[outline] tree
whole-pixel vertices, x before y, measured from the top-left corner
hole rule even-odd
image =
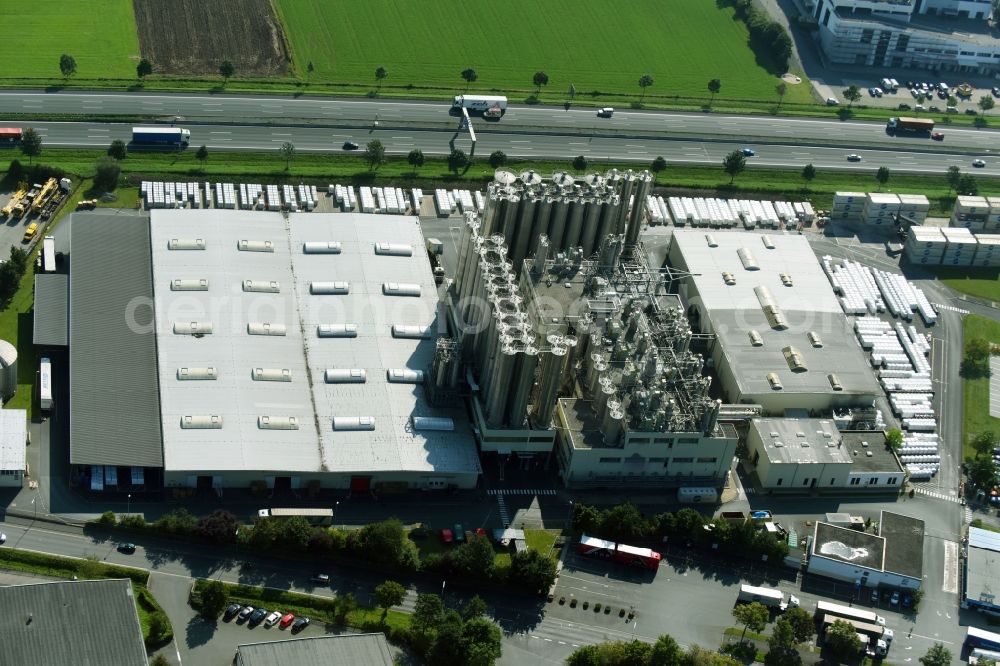
[[[780,110],[783,100],[783,98],[787,92],[787,85],[784,81],[775,86],[775,91],[779,98],[778,110]]]
[[[898,452],[903,445],[904,437],[902,431],[898,428],[892,428],[886,432],[886,441],[892,450]]]
[[[286,163],[285,170],[288,171],[290,162],[295,153],[295,146],[290,142],[285,141],[279,149],[279,154],[284,158]]]
[[[810,183],[817,176],[816,170],[813,164],[809,163],[803,167],[801,175],[803,179],[806,183]]]
[[[541,87],[547,85],[549,81],[548,75],[543,71],[537,71],[533,76],[533,82],[536,87],[536,94],[540,91]]]
[[[678,664],[683,663],[683,651],[679,644],[670,635],[661,635],[657,640],[653,646],[649,662],[652,665],[659,665]]]
[[[68,54],[61,54],[59,62],[59,67],[63,77],[66,79],[73,75],[77,72],[77,64],[74,57]]]
[[[407,161],[412,167],[418,168],[424,165],[425,161],[424,155],[420,149],[414,149],[409,152],[407,156]]]
[[[447,159],[449,168],[452,171],[456,173],[462,169],[468,167],[469,163],[469,159],[465,152],[458,148],[452,150]]]
[[[666,160],[662,156],[658,156],[653,160],[651,165],[651,169],[654,173],[658,173],[664,170],[667,165]]]
[[[978,488],[985,489],[990,489],[996,484],[997,466],[993,459],[989,457],[977,457],[967,463],[967,475],[971,483]]]
[[[977,456],[990,456],[998,443],[996,435],[991,431],[985,431],[975,436],[971,444],[973,448],[976,452]]]
[[[744,171],[746,167],[746,162],[745,157],[740,151],[736,150],[727,155],[723,161],[724,172],[731,176],[730,185],[735,179],[735,177]]]
[[[488,578],[493,574],[495,555],[492,544],[486,537],[477,535],[451,552],[451,559],[456,569],[461,573],[478,578]]]
[[[386,162],[384,145],[379,139],[374,139],[367,143],[365,149],[364,158],[368,166],[369,170],[375,170]]]
[[[219,70],[220,73],[224,78],[226,82],[235,74],[235,68],[232,62],[228,60],[225,60],[220,63]]]
[[[975,177],[970,174],[962,174],[959,178],[956,190],[957,194],[974,196],[978,194],[978,183]]]
[[[572,164],[573,168],[581,171],[586,170],[588,162],[585,156],[579,155],[573,159]]]
[[[568,95],[570,99],[574,99],[576,94],[576,90],[575,85],[571,84],[570,85],[568,91]]]
[[[556,574],[556,569],[554,561],[541,552],[533,549],[515,553],[511,559],[510,580],[515,581],[525,589],[532,592],[543,592],[548,590],[554,582]]]
[[[856,655],[860,652],[862,646],[860,641],[857,636],[857,630],[850,624],[843,620],[836,620],[827,629],[825,635],[825,641],[827,646],[831,651],[840,656],[846,658],[852,657]]]
[[[478,75],[475,69],[471,68],[467,68],[461,71],[461,77],[467,82],[466,92],[473,81],[474,82],[478,79]]]
[[[209,155],[209,152],[206,145],[201,145],[195,154],[196,159],[203,163],[206,161]]]
[[[435,664],[460,664],[466,661],[463,651],[462,641],[464,624],[460,615],[455,610],[447,610],[437,628],[437,636],[427,654],[426,663]]]
[[[686,661],[684,666],[742,666],[742,662],[738,661],[729,655],[724,655],[717,652],[707,650],[696,645],[689,649]]]
[[[349,615],[358,608],[358,603],[353,593],[349,592],[336,598],[336,609],[335,616],[339,624],[346,624],[346,620]]]
[[[877,171],[875,176],[877,181],[880,185],[880,187],[884,187],[890,178],[890,172],[889,168],[885,166],[881,166]]]
[[[194,528],[195,535],[209,542],[219,544],[236,542],[238,524],[235,516],[227,510],[217,509],[208,516],[199,518]]]
[[[444,607],[442,599],[438,594],[418,594],[411,619],[411,626],[415,631],[425,634],[429,633],[432,629],[436,628],[444,614]]]
[[[463,624],[461,632],[461,648],[465,657],[462,663],[472,666],[492,666],[502,654],[501,637],[500,629],[492,620],[482,617],[469,620]]]
[[[20,148],[22,154],[29,157],[29,164],[31,164],[32,158],[41,155],[42,149],[42,138],[34,128],[26,128],[22,133]]]
[[[980,364],[984,363],[989,359],[992,349],[991,343],[983,338],[979,337],[971,338],[966,344],[965,349],[965,360],[972,364]]]
[[[179,507],[159,517],[153,524],[154,529],[162,533],[173,535],[184,535],[192,533],[198,521],[196,517],[183,507]]]
[[[984,117],[985,113],[986,112],[994,108],[995,102],[991,95],[984,95],[978,100],[977,105],[981,111],[980,118]]]
[[[14,268],[19,276],[23,276],[27,268],[28,255],[27,251],[13,244],[10,249],[9,262]]]
[[[787,609],[781,616],[790,622],[793,630],[796,643],[804,643],[810,640],[816,632],[813,618],[808,611],[800,607]]]
[[[475,595],[464,604],[461,610],[461,613],[463,620],[468,621],[472,619],[486,615],[487,609],[486,604],[479,595]]]
[[[741,642],[745,637],[747,630],[752,630],[755,634],[763,630],[769,618],[769,611],[767,607],[758,602],[754,602],[747,604],[740,604],[734,607],[732,611],[732,616],[745,627],[741,636]]]
[[[219,580],[213,579],[207,581],[202,588],[201,593],[201,597],[202,603],[200,613],[205,619],[214,620],[219,617],[222,612],[225,608],[228,601],[227,593],[224,584]]]
[[[351,535],[347,545],[375,563],[411,570],[415,569],[418,562],[416,544],[410,539],[401,522],[395,518],[368,524]]]
[[[295,516],[284,520],[279,523],[279,533],[275,545],[282,549],[301,552],[307,548],[314,531],[313,527],[305,517],[301,516]]]
[[[381,621],[384,625],[389,608],[401,604],[405,598],[406,592],[405,588],[399,583],[391,580],[387,580],[375,587],[376,605],[383,609]]]
[[[311,78],[311,74],[314,72],[315,68],[313,61],[309,60],[307,64],[307,81]]]
[[[382,83],[387,77],[388,73],[385,67],[379,66],[375,71],[375,78],[378,82],[379,89],[381,89]]]
[[[170,630],[169,620],[163,611],[156,611],[151,614],[149,618],[149,627],[148,640],[149,644],[155,645],[161,643]]]
[[[642,98],[643,100],[647,88],[653,85],[654,81],[653,77],[649,74],[643,74],[639,79],[638,84],[642,91]]]
[[[489,163],[492,167],[497,168],[504,166],[507,162],[507,157],[505,153],[501,150],[497,150],[492,153],[489,158]]]
[[[139,62],[136,67],[137,78],[141,80],[153,73],[153,67],[151,61],[143,57]]]
[[[149,662],[149,666],[170,666],[170,661],[161,653],[157,653]]]
[[[122,160],[126,158],[127,154],[127,144],[122,140],[116,139],[113,140],[108,149],[107,154],[117,160]]]
[[[792,623],[787,619],[779,616],[771,636],[769,637],[768,642],[772,650],[776,648],[787,649],[791,649],[796,646],[795,633]]]
[[[946,180],[949,185],[950,191],[956,189],[959,183],[961,176],[961,172],[958,166],[951,165],[946,172]]]
[[[110,192],[116,189],[121,171],[120,165],[115,159],[106,156],[97,159],[95,174],[93,180],[93,189]]]
[[[714,100],[715,95],[719,93],[721,89],[721,80],[716,78],[717,79],[712,79],[708,82],[707,87],[711,95],[709,106],[710,108]]]
[[[16,268],[8,262],[0,264],[0,302],[7,303],[17,291],[20,279],[22,276],[18,274]]]
[[[854,103],[858,102],[862,98],[862,94],[857,85],[852,85],[842,91],[842,94],[845,99],[849,101],[848,110],[852,107]]]
[[[923,666],[947,666],[952,663],[952,653],[941,643],[935,643],[924,656],[919,659]]]

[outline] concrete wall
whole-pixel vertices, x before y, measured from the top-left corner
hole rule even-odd
[[[478,474],[448,474],[429,472],[369,472],[356,474],[346,473],[316,473],[268,472],[204,472],[190,473],[182,471],[164,471],[164,486],[181,488],[197,486],[197,476],[215,476],[217,488],[225,489],[230,488],[249,489],[251,482],[266,482],[273,485],[273,477],[291,476],[293,487],[307,488],[312,481],[319,481],[321,489],[330,489],[346,490],[350,488],[352,476],[371,477],[371,489],[378,490],[380,484],[405,484],[408,489],[439,489],[453,485],[460,489],[472,489],[476,487]]]
[[[857,490],[875,490],[884,492],[887,488],[895,491],[901,487],[904,481],[905,476],[902,471],[894,472],[866,472],[858,471],[850,474],[847,483],[848,489]],[[858,479],[858,483],[853,483],[853,479]]]
[[[864,567],[861,567],[837,560],[833,560],[820,555],[811,554],[807,567],[808,572],[853,584],[856,580],[863,579],[865,585],[870,587],[880,585],[897,588],[914,590],[920,588],[920,580],[888,572],[882,572]]]
[[[0,474],[0,487],[6,487],[4,488],[15,487],[19,488],[23,486],[24,470],[3,470]]]

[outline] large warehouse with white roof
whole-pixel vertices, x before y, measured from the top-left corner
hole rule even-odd
[[[139,272],[151,271],[151,291],[134,282],[124,301],[115,305],[119,315],[84,321],[87,332],[71,320],[74,386],[70,409],[74,436],[90,442],[102,417],[122,419],[111,412],[117,399],[131,400],[99,377],[106,371],[76,355],[77,334],[95,342],[105,329],[123,329],[110,338],[128,337],[142,350],[155,350],[155,363],[139,364],[137,381],[159,388],[157,400],[140,397],[143,408],[158,409],[160,418],[141,439],[151,454],[131,461],[127,448],[112,460],[105,453],[74,448],[73,463],[92,480],[116,466],[158,467],[155,446],[162,437],[162,475],[164,488],[247,488],[255,485],[281,489],[313,487],[349,489],[362,492],[379,487],[472,488],[477,483],[480,467],[474,438],[461,409],[429,406],[420,383],[434,356],[438,311],[437,292],[417,218],[353,214],[284,216],[276,213],[215,210],[154,210],[149,217],[87,216],[88,237],[118,238],[116,254],[132,256]],[[111,280],[108,270],[78,275],[73,246],[72,292]],[[104,393],[89,401],[82,395],[95,377]],[[398,336],[400,326],[413,326],[420,336]],[[142,311],[153,303],[152,323]],[[80,414],[81,403],[98,413]]]
[[[693,275],[680,283],[679,289],[694,328],[717,337],[710,354],[729,402],[759,404],[768,415],[782,415],[788,410],[824,411],[839,406],[870,406],[881,390],[806,239],[800,235],[712,232],[676,229],[668,255],[670,266]]]

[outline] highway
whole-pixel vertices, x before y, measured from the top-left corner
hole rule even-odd
[[[426,129],[389,127],[382,120],[379,125],[327,127],[242,124],[188,125],[192,132],[192,146],[206,145],[210,150],[241,151],[276,151],[285,142],[291,142],[299,152],[351,153],[342,147],[349,140],[361,145],[378,138],[391,154],[404,154],[418,147],[427,155],[447,155],[455,146],[472,153],[472,144],[469,135],[454,128]],[[502,150],[510,157],[564,160],[584,154],[593,168],[600,168],[600,163],[629,161],[647,164],[661,155],[671,164],[719,165],[726,154],[746,144],[742,142],[711,141],[668,137],[623,138],[616,136],[574,136],[544,132],[507,132],[501,124],[476,131],[478,140],[474,154],[484,158],[496,150]],[[750,167],[801,167],[810,162],[818,169],[871,172],[883,165],[898,172],[944,174],[949,166],[957,166],[964,170],[1000,176],[1000,158],[988,159],[985,168],[973,169],[970,155],[906,150],[850,149],[802,143],[795,145],[755,145],[757,156],[746,158]],[[115,139],[130,140],[131,124],[90,122],[31,122],[42,136],[44,146],[69,148],[105,148]],[[850,151],[862,156],[861,162],[850,162],[845,158]]]

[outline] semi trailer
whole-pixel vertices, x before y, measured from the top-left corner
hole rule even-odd
[[[168,127],[133,127],[132,134],[132,143],[139,145],[150,145],[173,146],[180,147],[188,145],[190,141],[190,130],[182,128]]]

